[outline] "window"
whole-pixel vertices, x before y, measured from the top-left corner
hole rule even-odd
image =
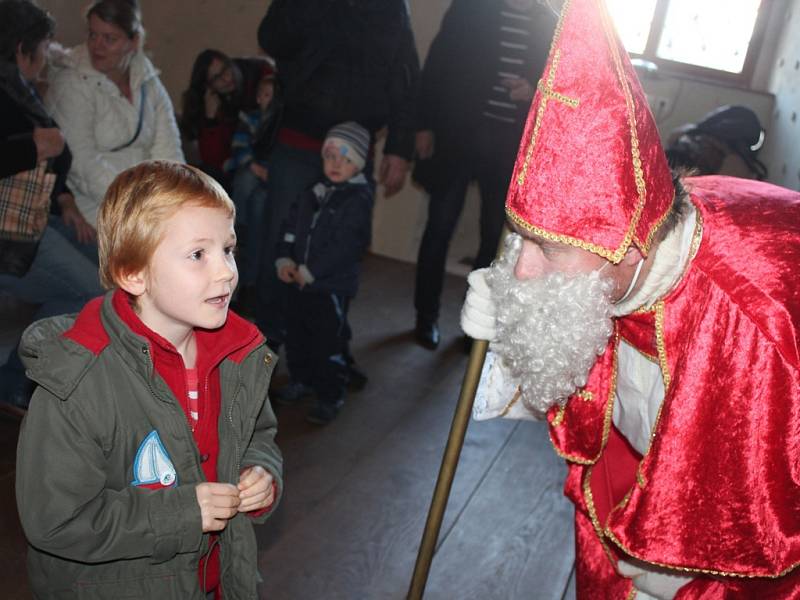
[[[763,35],[770,0],[606,0],[607,6],[623,43],[631,55],[650,61],[671,72],[721,80],[748,85]]]

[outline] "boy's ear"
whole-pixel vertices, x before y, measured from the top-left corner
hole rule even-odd
[[[120,288],[135,297],[138,297],[144,294],[146,290],[146,278],[144,270],[140,271],[125,273],[117,277],[117,283]]]

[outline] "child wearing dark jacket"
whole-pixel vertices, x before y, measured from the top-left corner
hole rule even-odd
[[[347,346],[350,334],[347,318],[348,306],[358,289],[361,260],[370,243],[373,200],[373,187],[362,173],[369,149],[369,132],[353,121],[332,127],[326,136],[322,149],[324,178],[302,194],[293,204],[280,236],[276,264],[279,279],[289,286],[286,349],[291,382],[281,397],[287,402],[313,390],[318,401],[306,419],[313,423],[323,425],[334,419],[343,405],[349,370]]]

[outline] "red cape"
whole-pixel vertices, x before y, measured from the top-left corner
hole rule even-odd
[[[650,310],[619,319],[609,347],[592,370],[587,386],[561,410],[553,409],[549,415],[551,437],[557,452],[571,463],[565,492],[577,504],[578,594],[587,597],[626,596],[631,582],[616,575],[606,555],[633,556],[645,562],[682,570],[698,579],[683,588],[677,598],[765,597],[800,598],[800,465],[800,288],[796,274],[800,259],[800,194],[760,182],[713,176],[686,180],[699,218],[692,258],[678,286]],[[666,393],[646,454],[640,458],[611,426],[616,370],[616,348],[621,337],[660,365]]]

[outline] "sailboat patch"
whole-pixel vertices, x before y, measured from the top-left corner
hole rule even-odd
[[[168,487],[177,484],[177,475],[174,466],[156,430],[153,430],[147,435],[138,448],[134,461],[133,470],[134,479],[131,485],[150,488]]]

